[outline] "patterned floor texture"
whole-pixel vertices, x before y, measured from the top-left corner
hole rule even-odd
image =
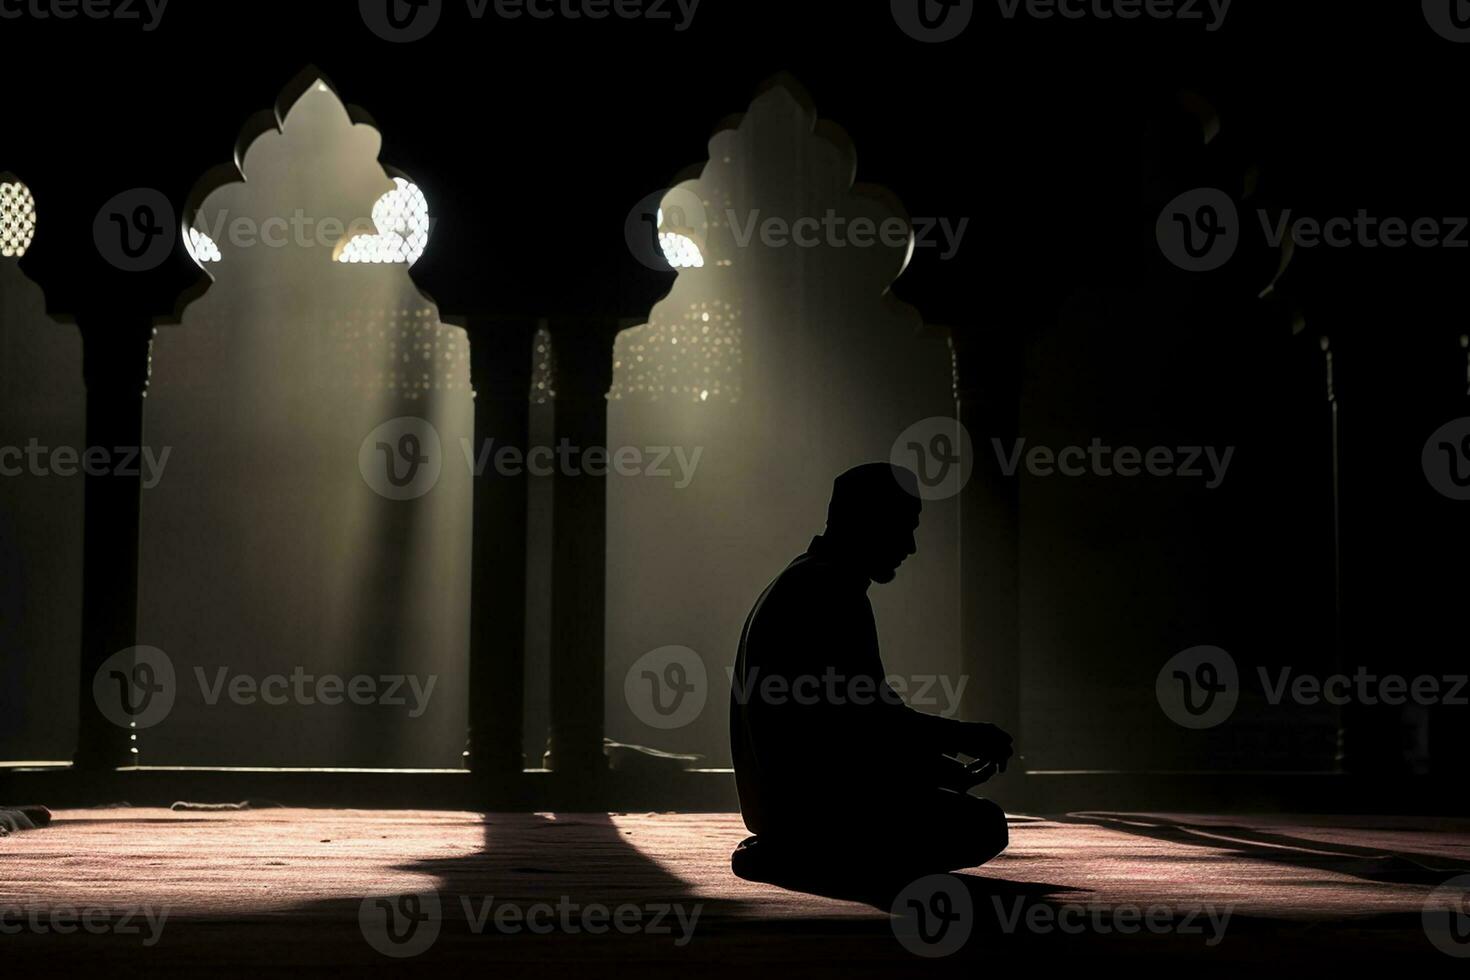
[[[737,814],[484,814],[460,812],[269,809],[215,812],[123,808],[59,811],[50,826],[0,838],[0,956],[15,966],[94,968],[127,975],[306,975],[350,969],[453,975],[469,970],[708,978],[718,976],[979,976],[979,969],[1106,968],[1107,961],[1238,976],[1242,968],[1302,971],[1333,965],[1464,975],[1470,954],[1470,915],[1461,874],[1470,874],[1470,820],[1086,812],[1046,818],[1012,816],[1010,850],[983,868],[861,895],[823,895],[737,880],[729,871],[729,851],[745,835]]]

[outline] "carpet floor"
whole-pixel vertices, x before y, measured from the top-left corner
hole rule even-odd
[[[729,870],[729,852],[745,834],[737,814],[484,814],[461,812],[268,809],[221,813],[111,808],[57,812],[51,826],[0,839],[0,947],[8,963],[49,969],[86,964],[122,974],[311,975],[358,967],[433,974],[469,969],[568,970],[603,975],[708,977],[766,975],[894,976],[895,971],[974,976],[978,966],[1096,965],[1111,958],[1238,975],[1242,967],[1337,965],[1463,974],[1470,945],[1463,883],[1444,885],[1470,870],[1470,820],[1096,813],[1011,818],[1011,848],[987,866],[895,893],[825,895],[739,880]]]

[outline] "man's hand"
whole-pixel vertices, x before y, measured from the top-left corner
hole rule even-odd
[[[963,733],[963,742],[958,748],[964,753],[984,762],[993,762],[1001,772],[1005,772],[1008,762],[1014,753],[1012,736],[996,726],[988,723],[965,723]]]

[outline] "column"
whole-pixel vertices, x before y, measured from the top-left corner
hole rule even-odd
[[[556,450],[558,470],[554,479],[554,531],[552,585],[551,735],[545,765],[558,772],[591,774],[607,766],[602,746],[604,727],[607,394],[612,383],[613,343],[620,325],[612,318],[596,319],[555,319],[549,325],[557,366]],[[603,457],[598,473],[587,473],[588,449],[602,450]]]
[[[523,462],[528,443],[532,343],[538,322],[531,318],[474,318],[468,323],[474,403],[476,460],[490,439],[495,440],[485,468],[474,477],[470,634],[470,732],[466,763],[478,775],[513,777],[524,769],[523,720],[525,661],[527,475]],[[502,473],[494,461],[504,449],[512,464]]]

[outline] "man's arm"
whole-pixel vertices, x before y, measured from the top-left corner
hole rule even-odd
[[[861,616],[855,618],[862,626],[854,638],[855,652],[861,661],[859,669],[874,677],[877,689],[875,724],[884,730],[900,732],[903,740],[919,751],[929,754],[963,754],[994,763],[1003,772],[1013,752],[1011,735],[988,723],[968,722],[926,713],[909,706],[887,681],[879,650],[876,627],[870,603],[863,597]]]
[[[996,726],[987,723],[962,721],[922,712],[907,705],[885,680],[880,679],[882,694],[879,701],[885,712],[883,724],[905,731],[908,740],[924,752],[948,755],[964,754],[985,761],[995,763],[1000,772],[1004,772],[1013,753],[1013,737]]]

